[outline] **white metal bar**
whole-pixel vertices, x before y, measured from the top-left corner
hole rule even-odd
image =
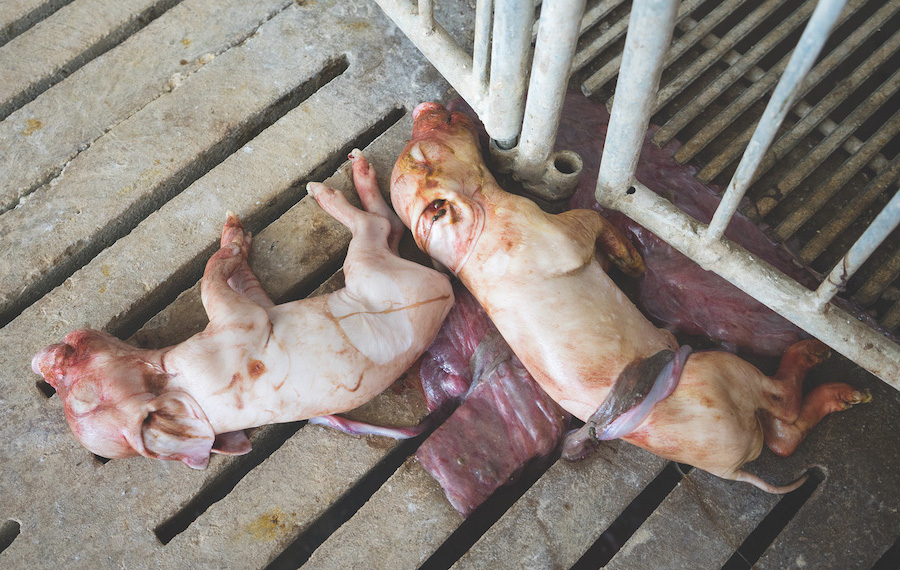
[[[583,82],[581,88],[585,94],[591,94],[618,74],[621,67],[621,54],[612,58]],[[697,31],[693,39],[689,33],[681,37],[667,50],[666,60],[664,64],[664,68],[668,66],[679,57],[694,43],[703,35],[701,30]],[[676,24],[683,19],[688,17],[690,13],[703,3],[703,0],[685,0],[679,5],[676,17]],[[732,5],[725,4],[719,5],[707,19],[707,23],[716,18],[715,12],[728,14],[733,13],[735,8],[734,4],[740,4],[746,0],[725,0]],[[711,25],[710,29],[715,26]]]
[[[426,35],[431,34],[434,30],[434,7],[433,0],[418,0],[418,14],[421,27]]]
[[[776,87],[731,181],[703,237],[703,241],[707,243],[721,238],[731,218],[749,186],[755,171],[772,141],[781,123],[788,112],[802,85],[804,77],[814,63],[847,0],[820,0],[813,13],[789,61],[784,74]]]
[[[828,158],[873,115],[883,107],[900,89],[900,69],[898,69],[849,114],[841,122],[836,128],[801,159],[778,183],[775,188],[770,188],[756,202],[757,209],[762,215],[766,215],[791,193]],[[828,199],[838,190],[837,179],[841,177],[843,185],[857,172],[879,154],[883,146],[887,144],[900,129],[900,110],[887,120],[875,134],[860,145],[846,162],[832,175],[832,179],[822,188],[815,190],[810,196],[816,204]],[[779,239],[786,240],[815,212],[805,204],[798,208],[799,212],[791,212],[774,230]]]
[[[601,158],[596,191],[598,200],[602,202],[601,194],[621,192],[631,184],[644,137],[655,101],[664,59],[673,31],[678,4],[677,0],[635,0],[632,6],[622,61],[622,67],[617,84],[606,140],[609,144],[605,144]]]
[[[546,0],[542,7],[539,28],[520,139],[516,154],[515,167],[521,177],[528,179],[537,179],[543,175],[554,146],[569,74],[577,42],[581,19],[585,5],[585,0]]]
[[[818,306],[816,294],[727,239],[705,242],[701,238],[706,232],[706,227],[684,213],[669,202],[638,182],[633,181],[629,190],[603,193],[601,204],[621,211],[707,270],[713,271],[799,326],[900,391],[900,346],[861,322],[854,316],[830,303],[824,311],[815,310]]]
[[[416,6],[409,0],[375,0],[380,7],[424,55],[440,73],[480,116],[487,112],[485,87],[473,80],[472,61],[468,54],[446,31],[439,23],[435,22],[432,32],[427,33],[420,24]]]
[[[815,304],[819,311],[824,310],[825,306],[838,291],[844,287],[850,278],[886,238],[900,223],[900,193],[897,193],[873,221],[820,285],[815,293]]]
[[[493,4],[492,0],[477,0],[476,9],[473,50],[473,80],[478,84],[486,87],[488,80],[488,70],[490,39],[490,33],[491,29]]]
[[[882,170],[848,203],[829,221],[825,228],[814,236],[800,251],[798,255],[804,263],[810,264],[840,235],[849,228],[856,219],[860,217],[865,209],[890,186],[895,183],[900,175],[900,155],[897,155],[886,168]]]
[[[490,73],[489,98],[489,111],[486,116],[479,113],[483,120],[487,132],[500,148],[507,149],[515,147],[521,127],[524,110],[525,92],[531,41],[531,31],[534,18],[533,2],[529,0],[496,0],[495,4]]]

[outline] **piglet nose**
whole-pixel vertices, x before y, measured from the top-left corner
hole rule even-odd
[[[42,375],[41,368],[41,364],[46,357],[49,347],[42,350],[35,355],[32,360],[31,365],[33,372],[39,375]]]
[[[425,112],[431,112],[445,109],[440,104],[432,102],[424,102],[416,106],[413,112],[413,116],[414,120],[419,119],[420,115]]]
[[[46,347],[35,355],[32,360],[32,369],[35,373],[40,375],[55,388],[59,389],[57,385],[62,380],[62,376],[65,374],[66,356],[71,353],[72,348],[65,344],[54,344]]]

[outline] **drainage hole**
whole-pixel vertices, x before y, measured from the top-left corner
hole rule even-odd
[[[94,461],[102,465],[104,465],[110,461],[110,459],[108,458],[103,457],[96,454],[91,454],[93,458]]]
[[[812,468],[808,479],[801,487],[783,496],[769,513],[760,523],[754,531],[750,533],[741,545],[728,561],[723,565],[722,570],[748,570],[756,563],[765,551],[800,510],[824,479],[824,474],[819,468]]]
[[[14,540],[20,533],[20,522],[13,520],[8,520],[0,526],[0,552],[2,552],[11,545]]]

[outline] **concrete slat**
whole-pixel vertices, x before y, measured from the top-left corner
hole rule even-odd
[[[242,45],[219,56],[177,90],[152,102],[101,138],[71,162],[56,184],[42,187],[17,208],[0,216],[0,265],[10,268],[0,276],[0,310],[8,309],[17,296],[37,285],[40,280],[87,249],[109,242],[130,223],[129,218],[155,208],[172,193],[190,168],[203,168],[196,161],[215,160],[221,144],[232,144],[242,131],[256,127],[269,107],[301,84],[315,80],[331,63],[343,57],[339,51],[319,49],[310,54],[302,44],[281,41],[286,29],[302,29],[309,40],[325,44],[326,38],[306,23],[299,10],[287,10],[263,26],[261,32]]]
[[[20,197],[32,191],[58,174],[67,162],[112,127],[202,67],[212,55],[221,53],[243,41],[276,12],[291,4],[291,0],[263,0],[249,3],[239,0],[185,0],[114,49],[98,57],[24,107],[14,112],[0,123],[0,170],[5,174],[0,181],[0,213],[16,204]],[[5,53],[10,46],[3,46],[0,53]]]
[[[0,13],[0,44],[6,43],[12,38],[24,31],[71,0],[4,0],[3,9]]]
[[[638,568],[721,568],[779,499],[747,484],[723,480],[695,468],[681,481],[604,568],[623,570]]]
[[[342,6],[319,19],[297,14],[302,24],[316,29],[321,42],[341,38],[351,65],[346,74],[361,73],[342,85],[339,78],[285,117],[133,231],[0,331],[0,342],[7,348],[0,357],[4,365],[0,380],[4,418],[0,450],[4,491],[0,497],[0,516],[21,521],[21,533],[1,555],[13,565],[27,565],[37,557],[70,565],[150,565],[160,547],[152,529],[220,472],[226,460],[217,457],[207,472],[193,472],[177,465],[142,460],[116,461],[100,466],[70,436],[57,401],[45,399],[34,387],[35,376],[29,371],[30,354],[77,326],[103,327],[130,311],[177,270],[176,258],[195,258],[217,240],[223,209],[230,207],[249,217],[273,207],[271,198],[307,175],[330,154],[344,146],[389,108],[408,105],[422,95],[436,97],[444,88],[433,75],[410,69],[410,59],[423,66],[412,51],[398,53],[396,61],[367,49],[367,42],[380,38],[375,30],[365,33],[377,11]],[[323,245],[316,228],[322,224],[308,221],[297,223],[317,236],[290,245],[286,239],[275,240],[297,249],[317,249]],[[397,147],[376,163],[382,179],[388,177]],[[396,64],[402,61],[407,84],[398,85]],[[344,37],[347,29],[357,29],[358,42],[355,46]],[[410,126],[406,123],[396,141],[403,141]],[[31,489],[43,489],[43,499],[36,498]],[[235,189],[238,180],[247,186]],[[302,200],[302,209],[312,201]],[[52,542],[52,551],[42,549]]]
[[[0,117],[5,117],[30,98],[76,69],[99,53],[120,42],[143,24],[140,22],[169,7],[177,0],[142,0],[138,2],[123,2],[110,4],[101,0],[78,0],[61,9],[11,41],[0,50]]]
[[[640,492],[665,467],[665,461],[629,444],[617,440],[603,445],[597,452],[582,461],[573,463],[558,461],[509,509],[452,568],[459,569],[494,568],[507,567],[512,560],[519,569],[570,568]]]
[[[313,554],[304,567],[317,570],[355,568],[368,568],[374,570],[417,569],[453,532],[464,519],[447,501],[440,486],[412,456],[400,467],[356,514],[325,541]]]

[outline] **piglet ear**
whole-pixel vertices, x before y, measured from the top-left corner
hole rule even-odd
[[[238,431],[216,434],[212,452],[227,455],[242,455],[248,453],[252,448],[249,440],[244,430],[238,430]]]
[[[193,398],[185,392],[172,392],[164,393],[147,403],[148,414],[142,425],[141,432],[146,455],[167,460],[179,460],[194,469],[203,469],[207,467],[215,436],[213,429],[202,410]]]

